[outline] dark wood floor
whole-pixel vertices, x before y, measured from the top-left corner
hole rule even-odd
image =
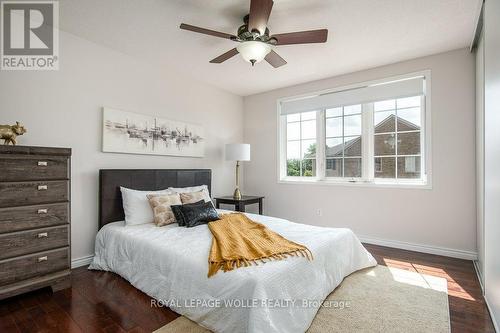
[[[0,332],[150,332],[175,319],[179,315],[166,308],[152,308],[150,298],[130,285],[127,281],[112,273],[88,271],[84,268],[79,268],[72,271],[72,288],[52,294],[49,288],[8,299],[0,302]],[[491,320],[482,297],[480,287],[473,268],[472,262],[444,257],[394,249],[371,245],[366,245],[367,249],[375,256],[379,264],[446,278],[448,282],[449,298],[452,332],[494,332]]]

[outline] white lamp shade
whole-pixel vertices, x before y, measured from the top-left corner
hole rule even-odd
[[[238,51],[245,61],[253,63],[257,63],[263,60],[266,56],[266,55],[270,53],[272,49],[270,45],[259,41],[247,41],[240,43],[237,47]]]
[[[225,149],[225,154],[226,160],[231,161],[250,161],[250,144],[226,144]]]

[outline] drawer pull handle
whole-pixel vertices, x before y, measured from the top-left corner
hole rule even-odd
[[[38,166],[47,166],[48,164],[48,162],[46,161],[38,161]]]
[[[39,191],[42,190],[47,190],[48,188],[48,186],[46,185],[38,185],[38,187],[37,187]]]
[[[37,212],[39,214],[46,214],[48,213],[48,209],[38,209]]]
[[[48,237],[48,233],[46,232],[42,233],[40,233],[36,236],[39,238],[46,238]]]
[[[46,256],[42,256],[44,257],[40,257],[36,260],[40,263],[41,262],[44,262],[48,260],[48,257]]]

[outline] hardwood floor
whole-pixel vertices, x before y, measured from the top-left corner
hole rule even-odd
[[[103,272],[89,271],[84,268],[79,268],[72,271],[72,288],[54,293],[48,288],[0,301],[0,332],[114,332],[131,332],[135,333],[150,332],[175,319],[178,315],[169,309],[151,307],[151,299],[116,274]],[[494,332],[492,322],[482,297],[480,287],[473,268],[472,262],[468,261],[383,247],[365,244],[366,248],[374,255],[379,264],[446,278],[448,282],[449,298],[452,332]]]

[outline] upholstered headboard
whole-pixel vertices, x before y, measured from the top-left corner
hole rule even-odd
[[[138,190],[158,190],[165,189],[169,187],[187,187],[203,185],[207,185],[211,194],[211,169],[102,169],[99,173],[99,229],[105,225],[112,222],[124,220],[124,214],[120,186]]]

